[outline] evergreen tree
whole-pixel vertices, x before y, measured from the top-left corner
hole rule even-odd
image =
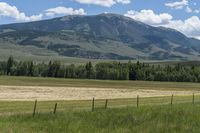
[[[11,73],[12,68],[14,64],[14,60],[12,56],[10,56],[7,62],[7,75],[10,75]]]
[[[34,74],[34,66],[33,61],[29,61],[31,62],[28,62],[28,76],[33,76]]]
[[[93,76],[93,67],[91,62],[88,62],[85,67],[86,71],[86,78],[91,79]]]
[[[53,70],[52,65],[52,61],[49,61],[48,68],[47,76],[49,77],[53,77]]]

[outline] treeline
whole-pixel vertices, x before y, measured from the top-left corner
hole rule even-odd
[[[90,62],[89,62],[84,65],[63,65],[58,61],[51,61],[48,63],[35,63],[32,61],[21,61],[19,62],[14,60],[12,56],[6,61],[0,63],[0,75],[19,76],[25,76],[44,77],[67,78],[87,79],[118,80],[136,80],[159,81],[165,81],[188,82],[200,82],[200,66],[181,66],[180,64],[174,65],[163,66],[159,65],[152,65],[144,63],[136,62],[138,63],[133,63],[130,61],[127,63],[114,62],[104,63],[98,63],[94,65]]]

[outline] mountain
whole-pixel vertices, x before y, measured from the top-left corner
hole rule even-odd
[[[4,51],[12,49],[12,53],[5,53],[8,54],[13,54],[20,53],[26,55],[27,53],[30,57],[35,55],[46,56],[57,56],[78,57],[92,59],[136,59],[138,58],[148,60],[198,60],[200,53],[200,40],[189,38],[175,30],[162,27],[153,27],[124,16],[115,14],[99,14],[101,15],[85,16],[68,16],[34,22],[3,25],[0,26],[0,53]]]

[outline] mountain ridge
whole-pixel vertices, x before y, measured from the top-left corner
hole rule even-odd
[[[197,60],[200,54],[200,40],[187,37],[183,34],[173,29],[162,27],[154,27],[121,15],[115,14],[98,14],[100,15],[84,16],[72,15],[46,20],[25,23],[21,23],[4,25],[0,25],[0,49],[1,45],[10,43],[16,46],[30,47],[42,49],[49,51],[60,56],[77,57],[92,59],[137,59],[137,58],[149,60],[162,60],[166,59],[171,60]]]

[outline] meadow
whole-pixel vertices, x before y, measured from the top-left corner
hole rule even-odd
[[[169,105],[149,106],[143,106],[139,108],[134,107],[114,108],[106,110],[102,108],[98,108],[93,112],[86,110],[73,110],[71,109],[63,111],[60,111],[56,114],[50,113],[42,113],[38,114],[34,117],[29,114],[21,114],[9,116],[0,116],[0,128],[2,133],[58,133],[86,133],[131,133],[135,132],[140,133],[175,133],[173,132],[187,133],[189,132],[196,133],[200,132],[199,125],[200,127],[200,119],[199,115],[200,109],[199,105],[183,104],[178,104],[173,106]]]
[[[18,87],[22,86],[37,87],[73,87],[98,88],[111,89],[144,90],[162,91],[181,92],[190,92],[183,95],[173,95],[147,97],[140,95],[139,97],[125,98],[108,99],[107,108],[105,108],[106,104],[106,99],[95,99],[94,104],[94,111],[92,111],[92,96],[84,100],[38,100],[36,109],[36,113],[33,118],[34,101],[37,99],[27,100],[0,100],[0,132],[5,133],[63,133],[69,132],[72,133],[91,133],[97,132],[98,133],[129,133],[136,132],[149,133],[164,132],[168,133],[181,132],[200,132],[199,126],[200,120],[199,116],[200,108],[200,95],[197,93],[200,89],[200,83],[187,83],[165,82],[132,81],[120,81],[98,80],[84,80],[66,79],[18,77],[0,76],[0,88],[3,86],[14,86]],[[54,108],[57,102],[57,107],[56,114],[53,114]],[[0,93],[4,94],[6,90],[0,89]],[[192,92],[196,92],[194,96]]]
[[[162,82],[142,81],[135,81],[115,80],[99,80],[79,79],[72,79],[56,78],[52,78],[32,77],[25,77],[19,76],[21,77],[13,76],[0,76],[0,85],[22,86],[42,86],[61,87],[86,87],[105,88],[114,88],[118,89],[121,88],[132,89],[136,87],[142,88],[141,87],[145,88],[161,90],[163,89],[166,90],[192,90],[190,91],[200,90],[200,83],[184,82]]]

